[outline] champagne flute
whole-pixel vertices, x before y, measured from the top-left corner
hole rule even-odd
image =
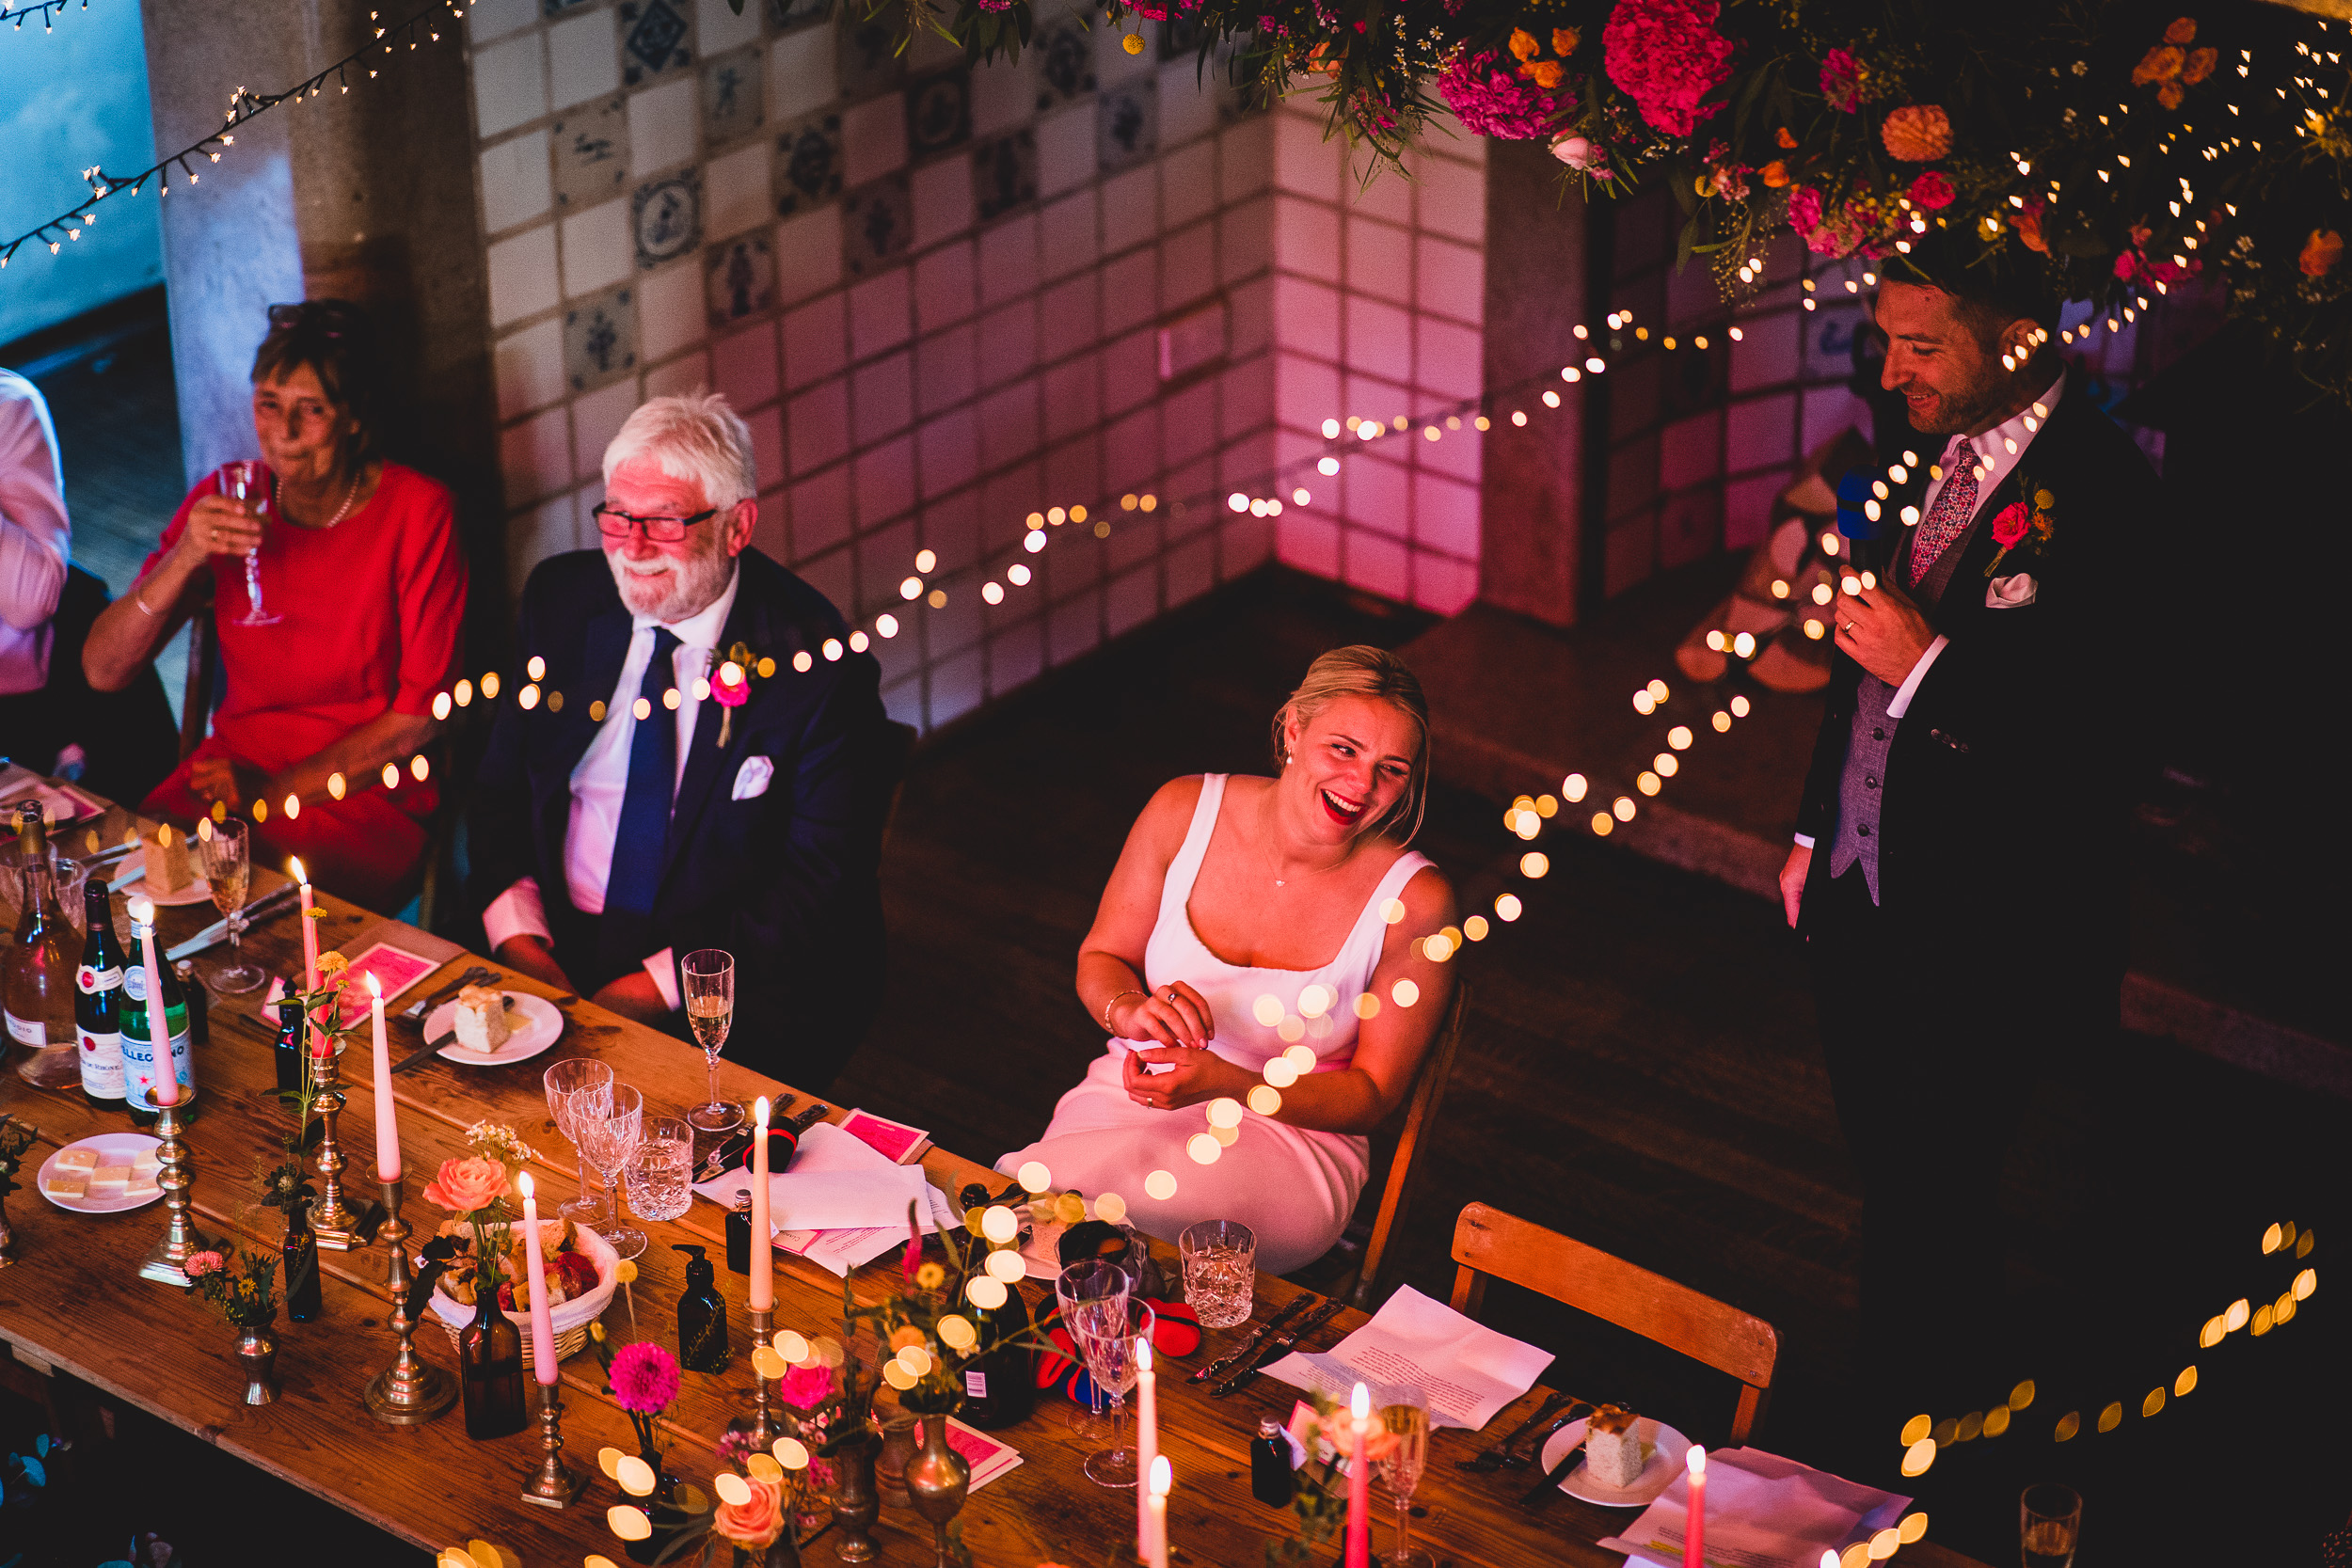
[[[1119,1489],[1138,1485],[1135,1450],[1124,1439],[1124,1398],[1140,1379],[1139,1342],[1152,1334],[1156,1318],[1151,1307],[1138,1298],[1131,1297],[1080,1303],[1073,1331],[1092,1380],[1111,1398],[1112,1446],[1089,1456],[1082,1466],[1086,1475],[1099,1485]]]
[[[241,994],[259,988],[269,977],[261,967],[242,959],[241,938],[245,925],[241,911],[247,898],[250,882],[250,848],[248,824],[240,817],[230,816],[217,823],[205,818],[199,825],[200,855],[213,899],[227,922],[231,955],[230,964],[215,972],[210,982],[214,990],[223,994]]]
[[[580,1117],[584,1112],[609,1116],[613,1072],[610,1065],[590,1058],[574,1058],[552,1064],[542,1076],[552,1117],[561,1134],[574,1147],[577,1162],[584,1168],[592,1168],[580,1153]],[[563,1218],[584,1223],[604,1212],[602,1204],[586,1192],[584,1180],[580,1194],[560,1205],[558,1212]]]
[[[1132,1289],[1132,1276],[1120,1266],[1094,1258],[1065,1265],[1056,1283],[1056,1295],[1061,1322],[1073,1348],[1083,1360],[1076,1323],[1080,1308],[1093,1302],[1125,1302]],[[1087,1441],[1102,1441],[1106,1434],[1098,1403],[1103,1388],[1098,1384],[1090,1386],[1096,1401],[1067,1418],[1073,1433]]]
[[[259,544],[244,555],[246,585],[249,603],[249,610],[233,624],[245,626],[262,626],[278,624],[284,618],[266,610],[263,604],[259,569]],[[254,483],[258,465],[248,461],[235,461],[224,466],[223,493],[242,502],[246,500]],[[267,512],[267,501],[264,498],[256,508],[257,512]]]
[[[1425,1469],[1429,1431],[1429,1415],[1424,1395],[1418,1389],[1394,1390],[1400,1402],[1384,1406],[1380,1412],[1381,1423],[1393,1441],[1379,1462],[1380,1472],[1394,1496],[1397,1513],[1397,1544],[1388,1561],[1391,1568],[1436,1568],[1431,1554],[1409,1547],[1409,1501]]]
[[[622,1224],[616,1194],[618,1179],[642,1145],[644,1113],[642,1094],[635,1087],[616,1083],[611,1086],[609,1102],[580,1101],[575,1110],[581,1157],[596,1170],[603,1191],[601,1216],[591,1226],[624,1259],[633,1259],[644,1251],[648,1240],[643,1231]]]
[[[721,1099],[718,1076],[720,1054],[731,1028],[735,986],[735,961],[731,954],[720,949],[701,949],[687,954],[680,964],[684,981],[684,1003],[691,1028],[707,1059],[708,1101],[689,1111],[687,1119],[693,1128],[704,1132],[726,1132],[743,1124],[743,1104]]]

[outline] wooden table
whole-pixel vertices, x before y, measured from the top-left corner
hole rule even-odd
[[[456,1408],[422,1427],[388,1428],[367,1415],[360,1388],[393,1354],[382,1247],[322,1253],[325,1312],[311,1323],[278,1323],[280,1400],[246,1407],[230,1328],[195,1294],[140,1281],[135,1269],[164,1224],[160,1205],[107,1217],[67,1213],[38,1196],[33,1173],[50,1148],[126,1125],[125,1117],[28,1085],[13,1071],[0,1072],[0,1108],[40,1128],[9,1213],[22,1260],[0,1275],[0,1339],[424,1548],[486,1536],[542,1564],[619,1552],[602,1515],[623,1495],[595,1468],[599,1447],[635,1448],[628,1418],[603,1393],[596,1357],[580,1354],[564,1365],[566,1455],[593,1477],[581,1500],[558,1513],[522,1503],[518,1488],[538,1456],[538,1430],[481,1444],[467,1438]],[[558,1045],[526,1063],[475,1069],[435,1059],[396,1080],[411,1225],[429,1234],[439,1215],[417,1195],[441,1160],[462,1152],[464,1128],[485,1117],[509,1122],[536,1148],[548,1202],[569,1194],[580,1174],[544,1103],[542,1071],[555,1060],[593,1054],[646,1093],[647,1112],[681,1112],[704,1091],[699,1051],[584,1002],[569,1002]],[[1182,1374],[1230,1346],[1236,1334],[1212,1334],[1197,1356],[1163,1365],[1160,1443],[1176,1474],[1168,1522],[1174,1562],[1252,1568],[1294,1518],[1250,1498],[1248,1448],[1261,1417],[1286,1418],[1297,1390],[1267,1379],[1224,1401],[1184,1385]],[[274,1163],[289,1117],[273,1100],[272,1034],[257,1016],[260,993],[212,1000],[210,1044],[195,1051],[199,1115],[189,1134],[200,1226],[275,1246],[282,1219],[254,1207],[256,1172]],[[974,1495],[961,1515],[963,1543],[982,1568],[1097,1563],[1134,1529],[1134,1493],[1098,1488],[1080,1474],[1086,1445],[1043,1401],[1035,1416],[1002,1433],[1026,1463]],[[1518,1505],[1530,1472],[1470,1475],[1455,1465],[1534,1410],[1538,1388],[1478,1433],[1434,1434],[1415,1536],[1460,1568],[1547,1563],[1614,1565],[1624,1559],[1595,1544],[1631,1518],[1562,1496],[1538,1514]],[[724,1258],[722,1212],[702,1198],[677,1222],[649,1222],[631,1315],[619,1295],[603,1317],[614,1336],[674,1344],[685,1242]],[[667,1420],[672,1469],[704,1486],[718,1467],[711,1449],[750,1380],[743,1277],[720,1271],[736,1356],[722,1374],[689,1373]],[[354,956],[378,939],[444,960],[444,969],[395,1002],[394,1013],[475,959],[433,936],[324,895],[321,946]],[[841,1284],[831,1274],[778,1253],[776,1326],[837,1333]],[[374,1101],[363,1047],[346,1054],[343,1136],[354,1200],[373,1197]],[[930,1529],[906,1508],[885,1506],[878,1532],[886,1563],[930,1562]],[[283,913],[246,935],[246,953],[278,974],[299,967],[299,925]],[[986,1166],[936,1148],[921,1162],[932,1182],[953,1196],[969,1180],[1002,1183]],[[721,1082],[731,1099],[790,1094],[787,1085],[725,1062]],[[177,942],[216,916],[210,904],[160,911],[160,939]],[[861,1303],[891,1291],[896,1253],[850,1280]],[[429,1322],[415,1336],[421,1355],[454,1372],[450,1337]],[[1902,1551],[1906,1562],[1965,1568],[1971,1560],[1925,1542]],[[1298,1290],[1263,1275],[1257,1290],[1261,1314]],[[1364,1319],[1344,1311],[1310,1342],[1325,1348]],[[417,1024],[394,1018],[395,1054],[421,1042]],[[228,962],[225,944],[197,958],[199,975]],[[505,987],[552,996],[547,987],[509,972]],[[126,818],[115,812],[98,828],[119,843]],[[257,867],[255,899],[282,882]],[[834,1560],[828,1540],[808,1548],[812,1563]],[[69,850],[83,847],[79,823],[59,835]]]

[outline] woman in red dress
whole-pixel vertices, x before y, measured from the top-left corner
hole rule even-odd
[[[258,859],[299,854],[316,883],[356,902],[388,911],[405,904],[418,883],[438,785],[418,763],[439,730],[432,700],[456,678],[467,576],[448,490],[437,481],[373,455],[369,416],[373,380],[366,317],[353,305],[323,300],[274,308],[252,370],[254,422],[262,456],[236,499],[231,464],[199,481],[174,515],[133,588],[97,618],[84,647],[85,672],[96,689],[120,689],[206,599],[214,601],[226,694],[209,736],[143,803],[146,813],[189,821],[221,807],[254,819]],[[257,626],[244,555],[258,547],[260,607],[276,621]]]

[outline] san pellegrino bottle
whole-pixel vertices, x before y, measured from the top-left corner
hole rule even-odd
[[[14,943],[0,959],[0,1008],[9,1041],[38,1051],[70,1047],[75,1042],[73,969],[67,944],[71,930],[56,902],[54,865],[48,844],[43,808],[29,799],[17,808],[16,894],[20,903]]]
[[[85,884],[87,939],[75,977],[74,1007],[82,1092],[87,1103],[102,1109],[124,1109],[126,1090],[121,1043],[124,974],[123,954],[114,931],[106,882],[103,876]]]
[[[170,1069],[180,1085],[194,1087],[187,1003],[169,966],[159,964],[160,998],[150,998],[143,943],[153,936],[152,909],[142,901],[132,904],[132,948],[125,964],[121,1042],[127,1103],[133,1120],[146,1126],[155,1120],[155,1113],[144,1097],[159,1081],[151,1022],[151,1007],[160,1004],[165,1022]],[[142,907],[149,911],[146,923],[137,918]]]

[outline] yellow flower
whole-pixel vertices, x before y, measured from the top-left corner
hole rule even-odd
[[[1126,35],[1122,40],[1122,47],[1129,55],[1139,55],[1145,50],[1145,41],[1139,33]]]
[[[1581,32],[1574,28],[1555,28],[1552,33],[1552,45],[1555,53],[1564,57],[1573,54],[1581,42]]]
[[[899,1327],[891,1334],[887,1342],[894,1352],[913,1347],[923,1347],[927,1342],[928,1337],[924,1330],[911,1323]]]
[[[1534,36],[1523,29],[1515,29],[1509,40],[1508,47],[1515,57],[1523,62],[1531,59],[1540,52],[1541,45]]]
[[[935,1291],[942,1287],[946,1279],[946,1274],[943,1266],[935,1262],[925,1262],[918,1267],[915,1276],[915,1283],[923,1291]]]
[[[2054,495],[2046,489],[2038,489],[2033,498],[2033,503],[2038,509],[2046,510],[2054,506],[2055,502]]]

